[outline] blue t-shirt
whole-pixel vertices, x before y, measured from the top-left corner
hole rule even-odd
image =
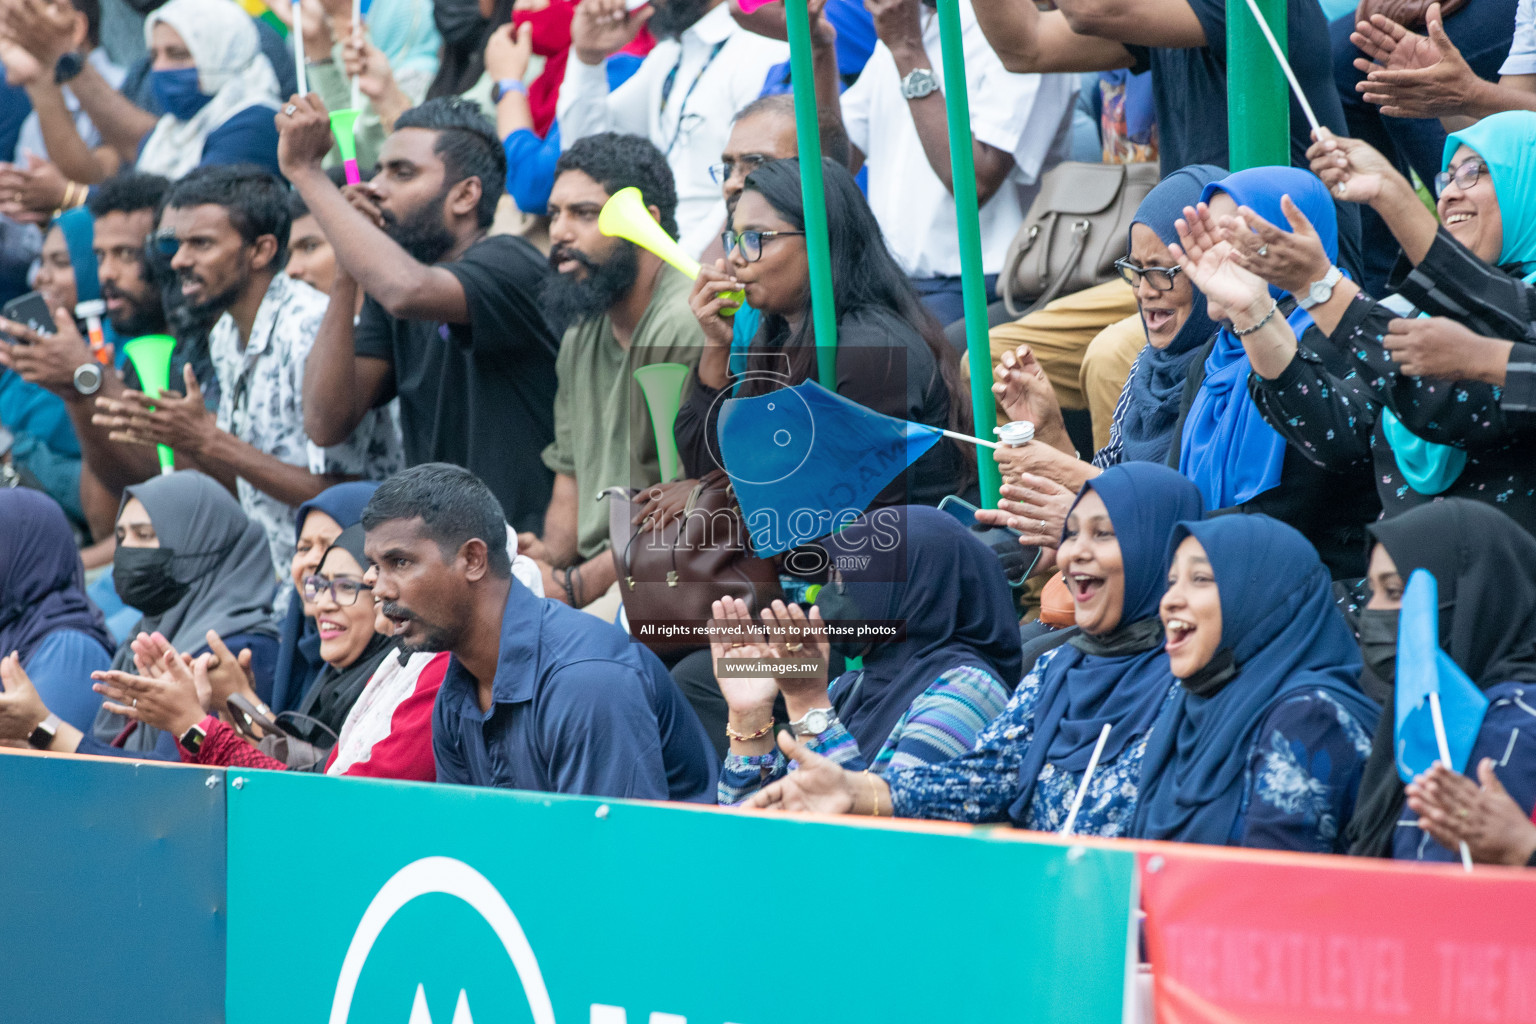
[[[478,683],[456,658],[451,659],[434,707],[432,732],[438,782],[609,797],[715,803],[719,762],[702,724],[658,658],[615,626],[560,603],[538,597],[513,579],[504,612],[491,709],[482,713],[478,703]]]
[[[53,631],[37,645],[23,667],[47,708],[69,724],[83,731],[89,730],[101,703],[101,697],[92,688],[91,672],[108,670],[113,654],[94,637],[82,631],[68,628]]]

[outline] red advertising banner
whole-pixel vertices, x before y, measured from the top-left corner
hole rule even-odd
[[[1536,872],[1480,866],[1469,875],[1458,866],[1424,866],[1307,855],[1253,853],[1151,843],[1139,855],[1147,945],[1155,979],[1157,1024],[1294,1024],[1371,1024],[1375,1022],[1467,1022],[1471,1024],[1536,1024]]]

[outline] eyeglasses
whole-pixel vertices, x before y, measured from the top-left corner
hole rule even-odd
[[[1139,286],[1143,278],[1156,292],[1166,292],[1174,286],[1174,278],[1183,271],[1180,266],[1167,267],[1143,267],[1133,263],[1127,258],[1121,258],[1114,261],[1114,265],[1123,279],[1134,288]]]
[[[1434,181],[1437,195],[1443,192],[1450,183],[1454,182],[1460,190],[1465,191],[1475,186],[1482,172],[1486,170],[1486,165],[1479,160],[1468,160],[1452,170],[1441,172],[1435,176]]]
[[[310,575],[303,580],[302,592],[306,601],[312,604],[317,602],[321,593],[328,593],[335,604],[345,607],[354,605],[363,591],[372,591],[373,587],[356,578],[343,576],[330,580],[318,575]]]
[[[728,160],[709,166],[709,172],[713,181],[717,184],[722,185],[732,177],[738,167],[742,169],[743,175],[749,174],[757,168],[770,161],[769,157],[759,154],[743,155],[738,161]]]
[[[803,236],[807,233],[803,231],[764,231],[750,230],[742,232],[727,230],[722,235],[722,240],[727,257],[733,249],[739,249],[747,262],[755,262],[761,259],[763,242],[779,237],[796,236]]]

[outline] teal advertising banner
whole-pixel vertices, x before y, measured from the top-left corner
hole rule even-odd
[[[891,829],[545,795],[231,770],[228,774],[228,1021],[232,1024],[429,1024],[860,1024],[1027,1021],[1120,1024],[1135,864],[1131,851],[1027,843],[1001,831]]]
[[[225,785],[223,772],[189,767],[20,755],[0,756],[0,1018],[9,1024],[208,1024],[222,1020],[225,1000]]]

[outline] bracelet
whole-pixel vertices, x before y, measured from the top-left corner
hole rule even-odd
[[[727,723],[725,730],[728,740],[743,742],[764,738],[772,732],[774,727],[774,722],[771,716],[768,722],[761,730],[751,734],[743,734],[736,731]]]
[[[568,604],[572,607],[578,607],[575,594],[571,580],[571,575],[574,567],[567,567],[562,570],[562,575],[559,580],[568,600]]]
[[[585,595],[580,570],[581,566],[577,564],[570,567],[567,571],[568,585],[574,594],[574,607],[583,607],[585,603]]]
[[[879,806],[878,789],[875,782],[875,777],[871,770],[866,769],[865,774],[868,780],[871,792],[872,800],[872,807],[871,814],[876,818],[880,817]]]
[[[1253,334],[1265,326],[1275,315],[1278,310],[1278,302],[1272,300],[1272,306],[1270,311],[1261,319],[1250,327],[1244,330],[1238,330],[1234,327],[1232,332],[1235,337],[1240,338]]]

